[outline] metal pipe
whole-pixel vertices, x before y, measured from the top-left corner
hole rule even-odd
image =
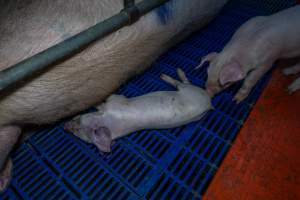
[[[115,31],[119,29],[136,21],[140,16],[144,15],[155,8],[170,0],[146,0],[129,7],[125,8],[119,13],[107,19],[68,39],[41,52],[18,63],[0,72],[0,91],[24,79],[29,77],[35,73],[40,72],[50,66],[69,57],[74,54],[78,52],[91,43],[102,38]],[[137,19],[137,13],[139,14]]]

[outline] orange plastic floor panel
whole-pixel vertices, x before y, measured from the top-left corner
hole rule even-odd
[[[300,90],[290,96],[285,89],[297,76],[285,77],[277,67],[267,87],[254,107],[251,113],[226,157],[204,196],[204,200],[300,200]]]

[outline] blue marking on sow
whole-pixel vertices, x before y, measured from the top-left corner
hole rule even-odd
[[[247,99],[237,105],[232,102],[232,98],[241,85],[235,85],[220,94],[213,99],[213,104],[216,109],[207,113],[202,120],[181,127],[164,130],[145,130],[134,133],[117,141],[113,146],[111,154],[101,154],[93,145],[85,143],[72,135],[64,132],[62,122],[50,127],[39,130],[15,151],[13,153],[14,166],[12,183],[5,193],[0,195],[0,199],[114,199],[200,199],[237,134],[240,128],[270,77],[269,72],[256,86]],[[162,72],[177,78],[176,68],[181,67],[193,83],[203,86],[207,78],[206,70],[207,63],[198,70],[194,70],[202,56],[212,51],[221,50],[237,28],[248,19],[254,16],[265,14],[293,5],[293,1],[268,0],[262,1],[248,0],[230,2],[215,20],[206,28],[196,33],[160,57],[144,74],[133,79],[119,89],[118,93],[128,96],[136,96],[153,91],[174,89],[160,80],[159,76]]]
[[[155,10],[156,13],[158,17],[160,23],[164,25],[168,23],[168,22],[172,16],[173,13],[172,12],[173,2],[176,0],[170,0],[170,1],[161,6]]]

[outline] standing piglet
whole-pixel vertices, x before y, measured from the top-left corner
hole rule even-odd
[[[296,57],[300,55],[300,5],[298,5],[270,16],[262,17],[256,17],[250,20],[240,27],[238,31],[234,35],[230,41],[220,53],[211,53],[202,59],[202,63],[206,61],[210,61],[210,66],[208,69],[208,80],[206,86],[208,92],[213,95],[237,81],[245,79],[242,87],[235,96],[235,100],[239,102],[246,98],[251,90],[257,82],[272,66],[275,61],[279,59]],[[286,74],[296,73],[300,71],[300,63],[285,71]],[[300,88],[300,80],[299,78],[289,87],[289,91],[292,92]]]
[[[9,153],[21,134],[20,127],[27,124],[42,124],[54,122],[64,117],[74,114],[102,101],[129,78],[141,72],[164,51],[185,36],[208,23],[222,7],[227,0],[170,0],[167,4],[147,14],[134,24],[123,28],[96,42],[72,57],[39,74],[37,74],[7,91],[1,92],[0,99],[0,192],[8,185],[11,175],[12,165],[8,158]],[[34,0],[30,1],[18,0],[0,0],[0,71],[57,43],[119,12],[123,7],[123,0]]]

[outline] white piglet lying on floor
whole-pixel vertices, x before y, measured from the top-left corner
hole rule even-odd
[[[160,129],[177,127],[200,119],[203,115],[206,112],[212,108],[210,96],[202,88],[192,85],[187,78],[182,70],[178,69],[177,71],[178,75],[182,82],[176,80],[164,74],[160,78],[178,89],[178,91],[163,91],[155,92],[132,98],[127,98],[121,95],[111,95],[106,102],[98,106],[99,112],[91,113],[76,117],[65,125],[65,129],[73,133],[80,138],[87,142],[95,144],[101,152],[111,152],[111,145],[112,141],[135,131],[146,129]]]

